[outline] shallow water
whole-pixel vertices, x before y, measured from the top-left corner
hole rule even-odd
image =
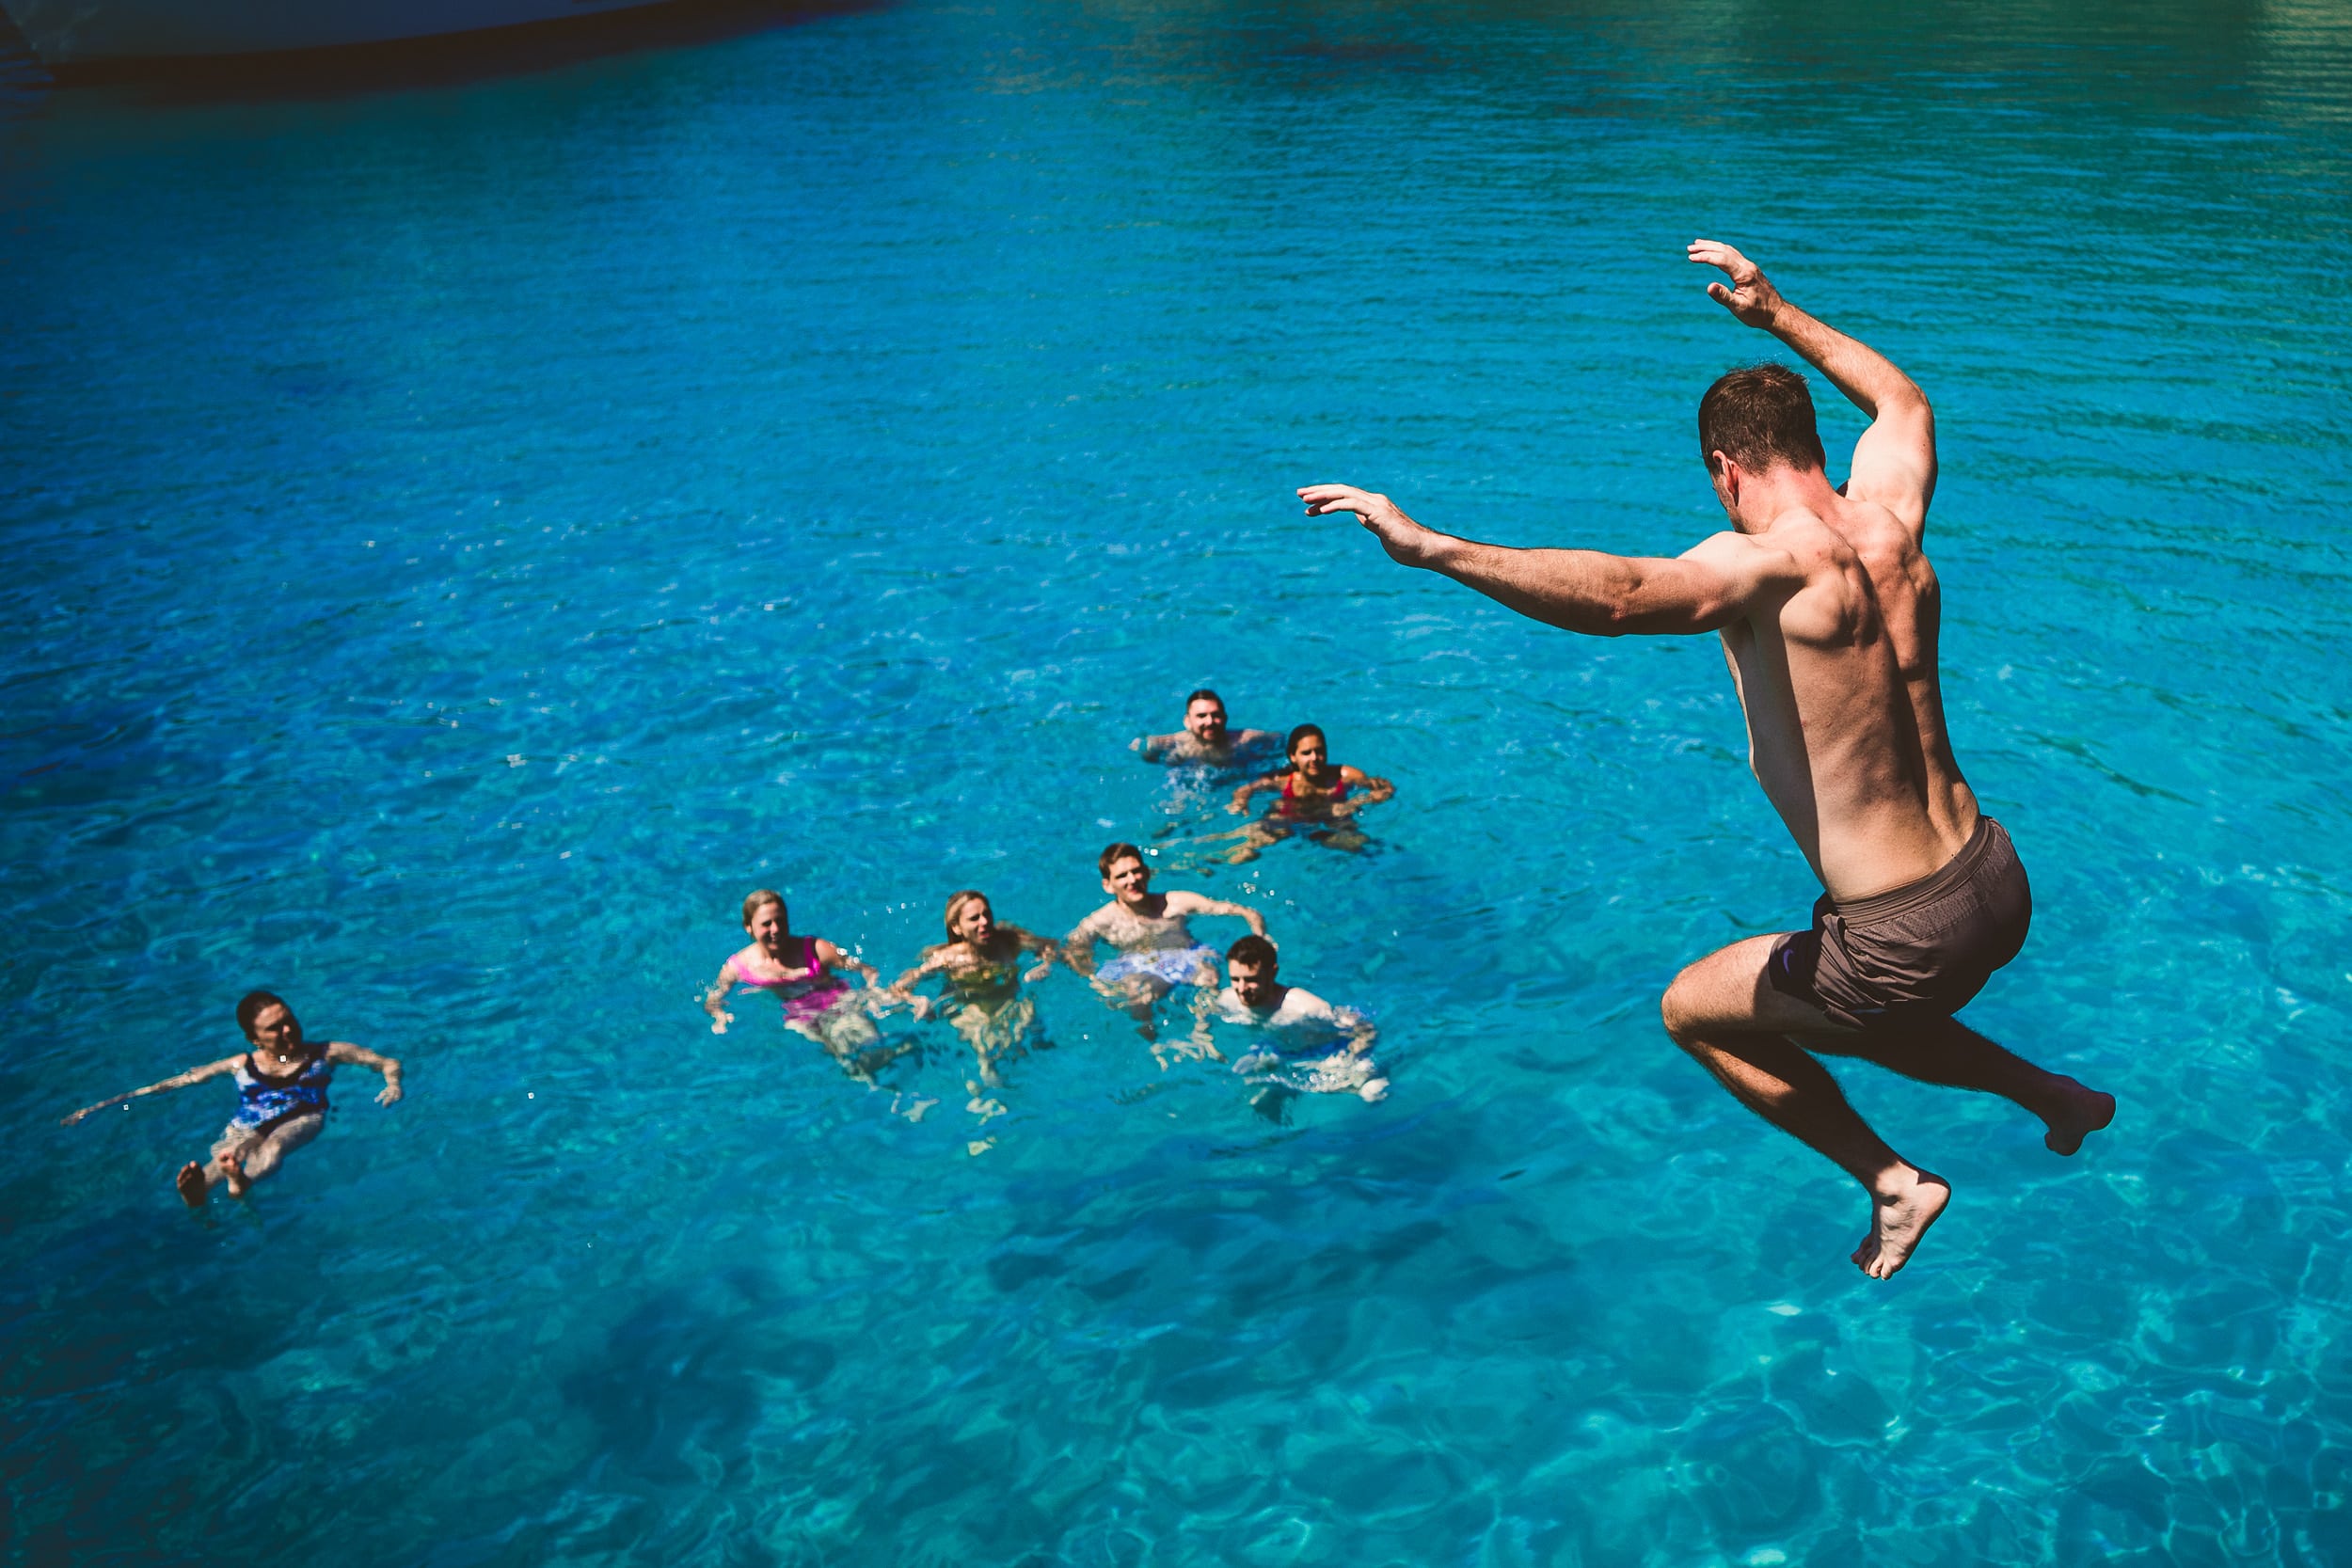
[[[2352,205],[2352,24],[2323,5],[1880,8],[933,4],[801,13],[719,39],[481,79],[266,96],[53,89],[0,61],[0,511],[8,1047],[0,1063],[0,1530],[8,1561],[1608,1564],[2344,1561],[2352,1450],[2345,722],[2344,215]],[[1429,523],[1500,539],[1670,551],[1713,526],[1690,413],[1708,378],[1771,347],[1709,306],[1678,247],[1700,231],[1742,242],[1795,297],[1885,348],[1938,400],[1945,468],[1930,540],[1947,586],[1947,691],[1962,762],[2032,871],[2034,938],[1968,1015],[1983,1030],[2124,1098],[2116,1131],[2062,1163],[2010,1107],[1845,1069],[1858,1104],[1959,1196],[1915,1267],[1875,1287],[1845,1261],[1865,1216],[1842,1176],[1739,1110],[1661,1037],[1653,998],[1679,964],[1733,937],[1799,922],[1815,890],[1742,768],[1738,715],[1710,644],[1573,640],[1387,562],[1346,525],[1298,518],[1289,487],[1333,477],[1386,488]],[[1146,837],[1181,884],[1264,907],[1292,979],[1378,1016],[1391,1100],[1303,1101],[1278,1126],[1210,1064],[1167,1069],[1066,975],[1041,992],[1051,1035],[977,1129],[946,1033],[869,1094],[746,997],[723,1041],[695,1009],[751,885],[786,888],[798,925],[900,968],[961,885],[1048,933],[1099,903],[1091,860],[1111,836]],[[1124,748],[1207,681],[1248,724],[1323,723],[1340,757],[1398,781],[1360,857],[1298,845],[1183,876],[1193,808]],[[333,1124],[249,1204],[187,1216],[167,1185],[230,1108],[215,1083],[60,1130],[64,1110],[233,1050],[236,996],[280,989],[314,1030],[401,1054],[411,1093],[388,1111],[346,1070]]]

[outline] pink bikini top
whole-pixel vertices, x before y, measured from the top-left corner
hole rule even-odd
[[[802,977],[790,980],[762,977],[753,973],[743,962],[740,954],[730,957],[729,967],[739,984],[755,989],[776,990],[789,994],[797,994],[826,986],[833,978],[818,956],[815,938],[801,938],[803,961],[800,967],[812,972]]]
[[[825,1012],[836,995],[847,990],[846,983],[828,970],[818,955],[816,938],[801,938],[803,961],[800,967],[811,972],[797,979],[764,978],[752,973],[738,955],[730,957],[727,967],[737,981],[745,986],[778,993],[789,1019],[803,1019]]]

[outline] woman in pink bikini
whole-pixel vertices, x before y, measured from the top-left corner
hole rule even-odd
[[[756,889],[744,899],[741,922],[752,942],[726,960],[704,1000],[715,1033],[724,1034],[734,1016],[723,1006],[731,990],[739,986],[775,994],[783,1005],[786,1027],[821,1045],[853,1078],[867,1079],[883,1061],[874,1061],[880,1032],[838,971],[854,972],[869,989],[879,980],[878,971],[822,938],[792,936],[784,899],[772,890]]]
[[[1235,791],[1227,809],[1234,815],[1246,815],[1252,796],[1272,790],[1278,797],[1264,817],[1233,834],[1243,841],[1228,859],[1235,864],[1256,859],[1263,847],[1304,831],[1313,842],[1353,852],[1369,841],[1352,820],[1363,806],[1386,800],[1395,793],[1391,783],[1353,767],[1330,765],[1325,733],[1314,724],[1301,724],[1291,731],[1285,747],[1291,763],[1285,770],[1246,783]]]

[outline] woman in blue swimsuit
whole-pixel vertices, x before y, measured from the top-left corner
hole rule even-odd
[[[236,1017],[251,1049],[84,1108],[61,1119],[69,1126],[100,1110],[141,1097],[230,1073],[241,1093],[238,1110],[203,1164],[191,1161],[180,1169],[174,1184],[189,1208],[203,1207],[213,1185],[226,1181],[231,1196],[244,1197],[252,1183],[273,1173],[286,1153],[317,1136],[328,1107],[327,1087],[336,1065],[358,1064],[380,1071],[387,1082],[375,1100],[386,1106],[403,1098],[400,1061],[342,1041],[308,1042],[289,1006],[272,993],[255,990],[240,1001]]]

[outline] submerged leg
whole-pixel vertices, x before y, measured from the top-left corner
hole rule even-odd
[[[1853,1252],[1852,1260],[1872,1277],[1884,1278],[1899,1271],[1950,1199],[1949,1183],[1900,1158],[1854,1111],[1827,1069],[1787,1037],[1835,1034],[1838,1028],[1820,1011],[1770,988],[1763,968],[1777,937],[1767,936],[1738,942],[1692,964],[1679,974],[1661,1004],[1665,1026],[1677,1044],[1751,1110],[1836,1163],[1864,1186],[1872,1198],[1872,1231]]]
[[[231,1195],[242,1196],[251,1184],[272,1175],[287,1154],[315,1138],[323,1129],[325,1117],[316,1114],[298,1117],[279,1124],[266,1135],[230,1157],[230,1179]]]

